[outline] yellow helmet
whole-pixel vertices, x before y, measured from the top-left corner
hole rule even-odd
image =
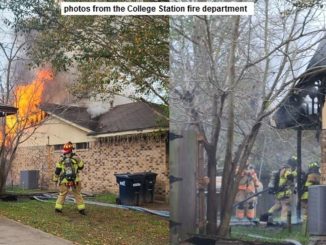
[[[316,162],[310,162],[308,165],[308,167],[309,169],[314,168],[319,168],[319,164]]]

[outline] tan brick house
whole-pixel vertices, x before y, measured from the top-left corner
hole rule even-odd
[[[118,173],[151,171],[157,173],[155,199],[167,200],[168,186],[168,145],[167,141],[168,121],[159,105],[142,102],[134,102],[116,106],[107,112],[94,118],[87,112],[87,108],[81,107],[50,104],[42,105],[41,109],[46,113],[46,119],[30,138],[20,146],[8,178],[8,184],[20,185],[20,171],[33,170],[38,170],[40,175],[39,184],[41,188],[53,188],[52,177],[56,163],[60,158],[62,145],[68,141],[75,143],[75,151],[85,162],[85,167],[82,172],[83,190],[92,193],[110,192],[117,193],[118,187],[114,174]]]

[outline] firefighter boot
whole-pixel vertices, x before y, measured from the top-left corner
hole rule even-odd
[[[246,214],[246,215],[249,220],[253,220],[255,217],[255,208],[253,203],[251,201],[248,206],[248,208]]]
[[[244,208],[243,204],[240,204],[236,209],[236,217],[240,220],[242,220],[244,217]]]
[[[267,213],[267,226],[273,226],[274,225],[272,213]]]

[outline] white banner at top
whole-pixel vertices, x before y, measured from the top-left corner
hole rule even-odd
[[[61,2],[61,15],[117,15],[121,16],[132,15],[254,15],[254,2]]]

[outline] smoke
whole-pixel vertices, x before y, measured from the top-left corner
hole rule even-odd
[[[43,102],[49,103],[62,104],[70,104],[76,101],[76,98],[70,94],[69,89],[69,87],[73,82],[75,78],[75,75],[71,73],[65,72],[60,72],[56,74],[55,73],[54,79],[46,84],[43,96]]]
[[[42,103],[46,103],[65,104],[69,103],[72,97],[69,93],[69,84],[73,77],[71,74],[66,73],[60,73],[54,74],[53,79],[48,81],[43,81],[44,90],[42,96]],[[14,69],[14,76],[10,79],[14,86],[21,85],[25,85],[30,83],[38,76],[39,72],[46,70],[50,71],[52,70],[49,65],[45,66],[35,69],[28,69],[28,65],[23,63],[16,63]]]
[[[109,93],[97,94],[95,97],[80,99],[74,96],[70,92],[70,88],[77,80],[78,76],[78,72],[73,68],[67,72],[60,72],[56,73],[51,81],[44,82],[44,90],[42,96],[42,103],[50,103],[62,105],[73,106],[85,107],[92,118],[96,117],[110,110],[112,107],[132,102],[133,101],[126,96],[122,96],[110,94]],[[19,76],[19,84],[25,84],[29,83],[34,80],[36,76],[41,70],[46,69],[51,70],[50,64],[41,68],[31,70],[26,67],[28,66],[19,66],[20,71],[18,72]],[[126,93],[131,89],[126,89]]]
[[[105,94],[107,95],[100,94],[96,97],[91,98],[88,100],[84,101],[85,104],[88,109],[87,110],[91,117],[92,118],[96,117],[108,111],[114,107],[125,104],[135,102],[126,96],[116,95]]]
[[[113,100],[109,101],[105,101],[107,102],[101,101],[95,101],[89,102],[87,111],[91,116],[91,118],[94,118],[102,114],[103,114],[108,111],[111,107],[111,103],[113,103]]]
[[[114,107],[120,105],[133,102],[132,101],[132,100],[125,96],[116,95],[108,94],[98,94],[97,96],[83,101],[84,105],[88,108],[87,111],[91,116],[91,118],[93,118],[105,113]]]
[[[14,72],[13,70],[11,79],[13,84],[18,85],[29,83],[35,78],[36,72],[35,70],[31,70],[27,68],[27,64],[23,61],[17,61],[14,65]]]

